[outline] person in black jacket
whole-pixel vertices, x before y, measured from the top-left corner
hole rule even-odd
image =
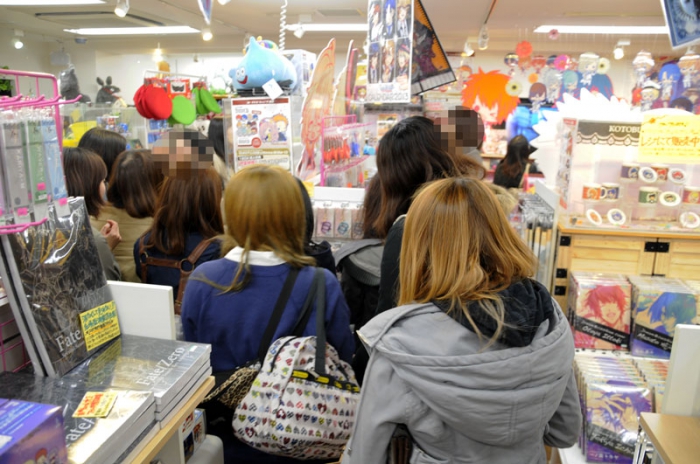
[[[317,267],[328,269],[334,275],[336,275],[336,267],[335,262],[329,242],[325,241],[317,243],[312,240],[312,236],[315,229],[315,225],[313,207],[308,193],[303,183],[300,179],[296,178],[298,184],[301,191],[305,209],[305,215],[306,226],[304,246],[304,250],[306,255],[315,259]]]
[[[526,137],[522,135],[518,135],[509,141],[506,155],[497,166],[494,176],[493,183],[505,188],[522,188],[522,181],[526,168],[529,164],[528,174],[539,173],[538,169],[535,163],[530,161],[530,156],[537,149],[530,145]]]

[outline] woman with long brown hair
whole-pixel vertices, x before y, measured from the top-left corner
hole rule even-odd
[[[161,185],[152,225],[133,245],[133,259],[142,283],[173,286],[175,298],[175,312],[179,314],[187,277],[195,268],[203,263],[220,257],[221,246],[216,237],[224,232],[220,207],[221,195],[221,181],[213,166],[213,150],[209,141],[195,132],[184,132],[173,131],[153,148],[155,162],[167,176]]]
[[[453,462],[538,463],[546,461],[544,445],[567,448],[576,442],[582,421],[572,366],[574,352],[573,339],[567,320],[544,286],[532,279],[535,269],[535,257],[510,226],[504,214],[493,214],[501,208],[494,194],[479,179],[451,178],[429,183],[416,197],[407,214],[401,252],[399,307],[375,317],[360,332],[360,338],[371,352],[353,435],[343,460],[343,464],[386,462],[387,446],[398,423],[407,427],[413,438],[415,454],[424,456],[422,462]]]
[[[185,340],[212,344],[211,363],[214,373],[229,371],[254,361],[277,299],[292,270],[299,271],[272,340],[291,334],[298,321],[314,275],[314,259],[305,254],[304,241],[306,226],[305,207],[297,181],[286,170],[275,166],[257,165],[243,169],[232,177],[225,191],[225,213],[227,225],[224,248],[233,247],[224,258],[205,263],[192,274],[184,297],[182,317]],[[324,268],[326,296],[326,332],[328,341],[337,351],[341,359],[349,362],[353,351],[353,340],[349,325],[349,312],[336,277]],[[217,433],[225,442],[225,463],[297,463],[294,459],[270,455],[250,447],[235,438],[229,422]],[[311,315],[301,336],[316,335],[315,316]]]
[[[524,184],[523,180],[525,175],[539,172],[535,162],[530,160],[530,156],[537,149],[531,146],[527,138],[521,134],[511,139],[508,143],[506,155],[499,163],[495,171],[493,183],[504,188],[523,188]]]
[[[120,226],[122,241],[114,248],[114,255],[122,271],[123,281],[140,282],[133,259],[133,243],[152,226],[155,212],[159,186],[163,179],[163,174],[155,167],[150,150],[129,150],[121,153],[115,160],[106,195],[108,202],[100,211],[94,222],[97,228],[109,221],[116,221]]]

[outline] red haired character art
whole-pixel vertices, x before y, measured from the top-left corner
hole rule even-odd
[[[519,98],[508,94],[506,90],[510,77],[496,70],[485,73],[480,67],[477,73],[472,74],[466,81],[465,86],[462,91],[462,99],[463,105],[479,113],[483,121],[488,126],[502,124],[506,119],[515,109],[519,103]]]
[[[611,285],[599,285],[587,291],[577,304],[576,315],[620,332],[629,334],[630,326],[630,295],[619,286]],[[610,342],[592,336],[577,330],[575,334],[575,346],[582,348],[613,349],[620,349],[620,347]]]

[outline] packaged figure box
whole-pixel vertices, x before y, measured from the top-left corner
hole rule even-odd
[[[68,460],[62,412],[61,407],[16,400],[8,400],[0,399],[0,464],[15,464],[38,463],[67,464]]]

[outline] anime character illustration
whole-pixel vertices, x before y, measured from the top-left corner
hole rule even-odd
[[[265,143],[275,143],[279,141],[278,134],[278,129],[276,124],[271,118],[266,118],[261,120],[259,126],[261,140]]]
[[[378,42],[382,34],[383,25],[381,15],[382,14],[380,2],[376,1],[371,3],[368,10],[369,24],[369,36],[370,42]]]
[[[690,51],[679,59],[678,66],[683,77],[682,81],[684,90],[698,85],[697,79],[700,74],[700,55]]]
[[[683,90],[683,96],[689,100],[693,106],[692,112],[695,114],[700,114],[700,88],[691,88]]]
[[[435,75],[438,70],[433,61],[436,57],[433,47],[435,41],[431,30],[419,21],[414,21],[413,40],[412,80],[414,83],[426,77]]]
[[[671,106],[671,101],[676,99],[680,94],[682,88],[680,69],[677,64],[672,62],[664,64],[659,72],[660,95],[656,102],[653,104],[653,108],[667,108]]]
[[[400,40],[398,43],[398,47],[396,55],[397,61],[396,77],[396,81],[400,83],[408,83],[408,79],[410,66],[410,46],[407,40]]]
[[[289,123],[287,117],[281,114],[273,115],[272,121],[276,124],[278,136],[277,139],[280,142],[287,142],[287,134],[286,134]]]
[[[576,315],[624,333],[630,333],[630,290],[625,291],[621,286],[605,285],[598,285],[587,291],[581,301],[577,303]],[[575,342],[577,347],[607,349],[615,349],[620,347],[610,342],[595,338],[578,330],[575,334]]]
[[[548,103],[552,104],[559,99],[562,82],[562,76],[560,72],[553,68],[548,68],[543,70],[542,77],[542,81],[546,87],[547,91],[547,97],[546,99]]]
[[[48,452],[44,447],[37,452],[35,459],[36,464],[49,464],[49,461]]]
[[[578,72],[570,70],[562,72],[562,91],[560,97],[560,101],[563,101],[563,96],[566,94],[570,95],[578,99],[580,90],[580,76]]]
[[[649,74],[653,68],[655,63],[652,57],[651,53],[642,50],[638,53],[634,59],[632,64],[635,72],[636,80],[636,86],[641,88],[644,84],[647,79]]]
[[[686,97],[681,96],[671,101],[670,106],[671,108],[680,109],[693,113],[693,103]]]
[[[410,38],[411,20],[411,0],[398,0],[397,11],[397,18],[396,27],[399,38]]]
[[[462,102],[464,106],[478,112],[486,126],[504,123],[509,114],[513,112],[519,103],[519,97],[509,95],[506,91],[506,87],[510,79],[510,77],[496,70],[485,73],[480,67],[478,71],[471,75],[466,82],[466,86],[462,91]]]
[[[382,51],[382,63],[381,82],[386,83],[393,82],[394,78],[395,54],[395,42],[392,40],[387,40],[384,44]]]
[[[530,87],[529,94],[529,98],[531,102],[531,106],[519,105],[512,114],[508,117],[506,127],[509,140],[518,135],[523,135],[530,141],[540,135],[534,130],[534,126],[540,122],[544,117],[544,111],[555,111],[551,108],[543,108],[542,106],[545,102],[547,94],[547,88],[543,83],[537,82]]]
[[[334,86],[335,64],[335,39],[331,39],[328,45],[320,54],[302,107],[301,130],[301,139],[303,147],[302,156],[296,170],[297,177],[304,180],[317,174],[317,149],[321,134],[321,129],[323,118],[331,115],[331,107],[335,90]]]
[[[589,88],[593,85],[593,77],[596,75],[600,61],[599,55],[591,52],[587,52],[580,55],[579,59],[578,68],[581,78],[580,83],[582,87]]]
[[[380,83],[380,73],[379,66],[380,54],[379,43],[371,43],[369,49],[369,63],[367,71],[367,75],[368,83],[371,84]]]
[[[644,86],[641,93],[641,110],[646,111],[652,109],[654,101],[659,97],[660,89],[659,84],[653,81],[647,81]]]
[[[697,313],[697,303],[694,295],[690,294],[665,292],[661,294],[651,305],[648,310],[649,316],[649,321],[652,325],[652,329],[660,333],[673,337],[675,330],[676,324],[691,324]]]
[[[389,38],[393,38],[396,30],[395,28],[396,12],[396,0],[384,0],[383,11],[383,36]]]

